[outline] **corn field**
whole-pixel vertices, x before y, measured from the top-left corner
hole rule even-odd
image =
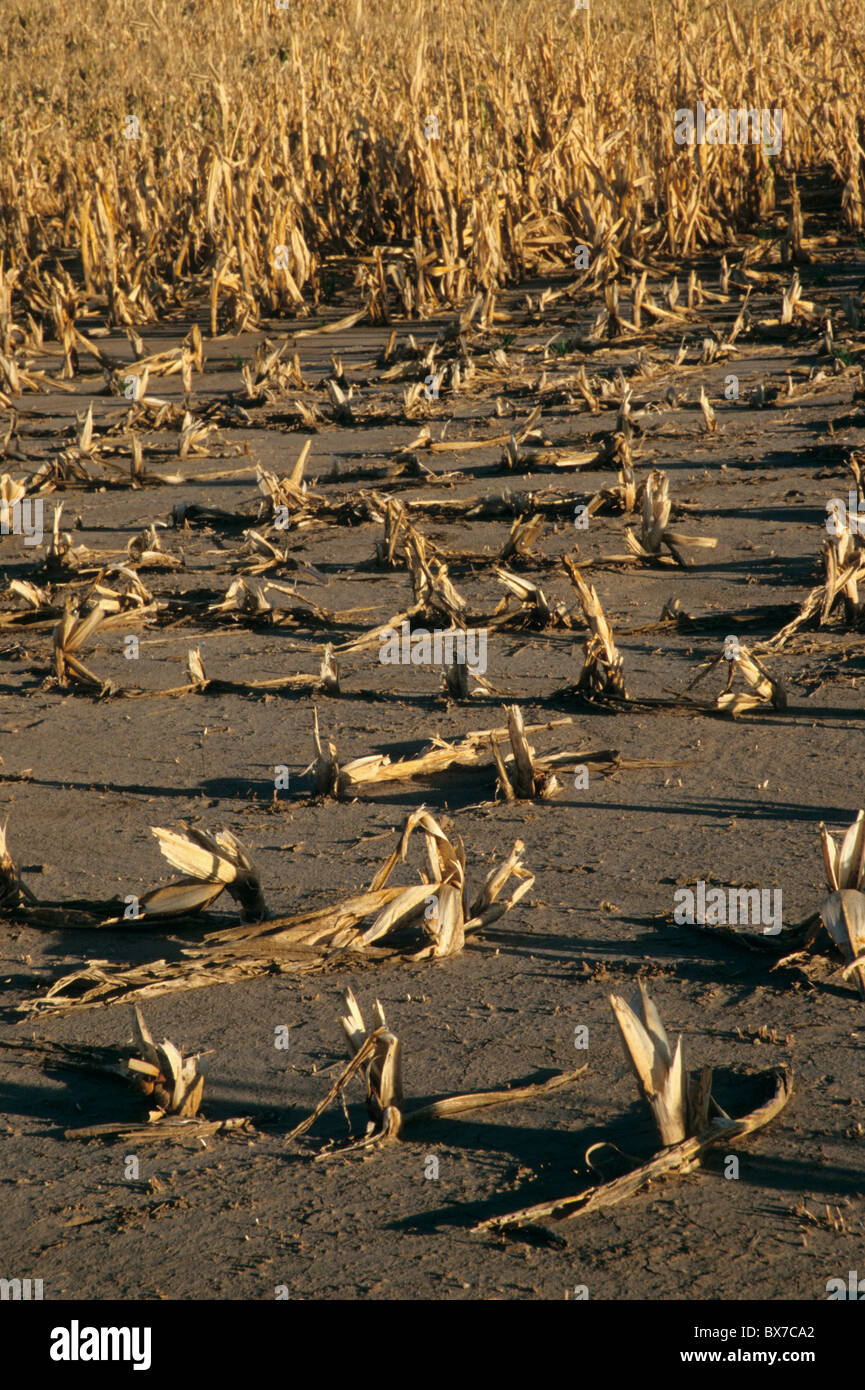
[[[317,0],[0,0],[0,1179],[0,1297],[117,1301],[485,1298],[651,1301],[654,1360],[685,1344],[657,1320],[657,1303],[809,1301],[865,1296],[853,1259],[865,1236],[862,1009],[865,998],[865,708],[865,0],[475,0]],[[580,1218],[581,1246],[552,1229]]]
[[[302,0],[217,0],[179,5],[162,0],[76,0],[61,9],[45,0],[11,0],[0,46],[5,113],[0,120],[0,317],[31,315],[46,326],[100,310],[116,325],[148,324],[206,295],[213,330],[254,328],[261,315],[305,315],[349,283],[359,290],[373,321],[386,321],[392,309],[416,317],[569,260],[575,242],[590,246],[594,276],[603,284],[640,268],[648,256],[690,256],[772,211],[776,177],[821,166],[841,184],[844,216],[854,229],[863,226],[865,71],[853,55],[865,15],[862,0],[746,6],[688,5],[682,0],[570,9],[564,4],[409,6],[396,22],[385,0],[351,0],[345,7]],[[783,147],[776,156],[755,145],[676,145],[673,113],[700,100],[730,107],[783,109]]]

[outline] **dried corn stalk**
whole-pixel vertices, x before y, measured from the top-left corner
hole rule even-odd
[[[541,416],[542,406],[536,406],[520,429],[512,432],[501,441],[493,440],[487,442],[504,442],[505,446],[501,461],[503,467],[509,471],[529,469],[536,462],[544,462],[536,453],[523,451],[522,446],[529,437],[541,438],[540,433],[534,428]]]
[[[472,1229],[479,1231],[531,1224],[543,1219],[568,1220],[583,1214],[612,1207],[634,1195],[654,1181],[689,1173],[701,1163],[703,1156],[716,1146],[737,1142],[771,1122],[785,1107],[793,1092],[792,1076],[787,1068],[761,1074],[774,1082],[774,1093],[768,1101],[741,1119],[732,1119],[712,1101],[715,1117],[703,1131],[659,1151],[653,1159],[621,1177],[574,1195],[524,1208],[507,1216],[489,1218]],[[698,1090],[705,1096],[705,1088],[698,1082]]]
[[[590,634],[586,641],[583,669],[575,687],[577,691],[593,694],[611,693],[627,698],[622,671],[623,660],[615,645],[611,629],[607,621],[594,587],[586,585],[578,571],[568,557],[563,557],[563,564],[577,592],[585,620],[590,630]]]
[[[700,389],[699,404],[704,420],[704,425],[707,432],[711,433],[717,431],[717,420],[715,412],[709,401],[705,391],[705,387],[701,384]],[[712,350],[708,353],[704,354],[710,362],[716,353]]]
[[[496,616],[507,613],[511,595],[517,598],[522,606],[516,616],[518,621],[534,627],[571,626],[570,616],[564,604],[560,602],[553,607],[540,587],[531,581],[495,565],[492,571],[508,591],[508,595],[500,602],[495,611]]]
[[[106,619],[106,609],[102,603],[95,604],[84,616],[80,616],[72,598],[67,598],[63,617],[54,631],[53,643],[54,653],[54,668],[59,683],[64,687],[72,679],[86,686],[97,688],[102,694],[114,688],[110,682],[104,682],[93,673],[76,656],[96,635]]]
[[[821,552],[825,574],[824,583],[813,588],[806,597],[797,616],[765,644],[770,648],[780,648],[801,627],[816,617],[818,627],[825,626],[839,599],[843,597],[845,623],[851,626],[859,621],[864,605],[859,596],[859,584],[865,582],[865,550],[862,546],[861,537],[852,535],[847,525],[842,530],[837,512],[830,515],[829,521],[838,520],[839,530],[824,539]]]
[[[377,998],[373,1012],[373,1028],[368,1030],[354,995],[350,989],[345,994],[346,1015],[339,1019],[354,1058],[366,1049],[370,1058],[362,1065],[366,1087],[366,1105],[370,1120],[369,1132],[376,1133],[384,1137],[397,1137],[402,1124],[403,1089],[400,1044],[395,1034],[388,1029],[384,1011]]]
[[[236,559],[231,562],[231,569],[247,574],[257,575],[279,566],[286,566],[289,561],[289,551],[287,543],[280,546],[275,544],[257,530],[250,528],[244,532],[242,545]]]
[[[416,605],[414,613],[422,614],[427,622],[434,622],[437,616],[443,617],[449,626],[464,627],[466,618],[466,602],[455,588],[449,578],[447,565],[433,556],[427,557],[427,548],[423,537],[412,528],[408,531],[405,544],[406,560],[411,574]]]
[[[408,815],[399,842],[374,879],[368,891],[313,912],[270,921],[257,928],[241,927],[213,934],[211,939],[221,942],[247,941],[261,937],[263,950],[270,942],[285,948],[310,947],[363,951],[397,931],[421,923],[422,945],[411,959],[441,958],[461,951],[466,933],[486,927],[516,905],[534,885],[534,876],[522,865],[523,842],[517,841],[508,859],[488,873],[477,894],[471,899],[466,879],[464,846],[458,837],[452,842],[424,806]],[[420,826],[424,833],[428,866],[421,873],[421,883],[408,887],[388,887],[390,876],[398,862],[405,862],[413,831]],[[508,898],[500,897],[512,876],[519,881]],[[360,924],[371,917],[372,921],[364,929]]]
[[[336,381],[328,378],[325,384],[332,408],[332,415],[335,422],[353,428],[357,423],[355,416],[350,404],[353,394],[353,388],[349,386],[348,393],[344,392]]]
[[[541,514],[537,513],[527,519],[516,518],[511,526],[507,541],[503,547],[498,558],[500,566],[518,559],[525,561],[534,559],[533,550],[543,530],[544,522]],[[502,579],[505,571],[497,571]]]
[[[52,594],[53,592],[50,586],[40,587],[28,581],[10,580],[9,595],[20,598],[36,612],[43,610],[53,610]]]
[[[402,1127],[401,1107],[403,1102],[400,1045],[397,1036],[388,1030],[383,1010],[379,1001],[375,1003],[373,1028],[368,1030],[354,995],[350,989],[345,992],[344,1001],[347,1013],[339,1020],[349,1044],[351,1057],[315,1110],[286,1135],[286,1143],[298,1138],[310,1128],[333,1100],[340,1096],[353,1076],[362,1072],[365,1081],[367,1110],[370,1119],[365,1138],[356,1147],[366,1148],[398,1136]]]
[[[860,618],[864,606],[859,596],[859,584],[865,581],[865,549],[862,544],[861,533],[851,534],[848,517],[846,526],[839,533],[829,535],[824,543],[822,551],[826,575],[820,612],[819,626],[825,625],[839,596],[843,594],[845,623],[853,626]]]
[[[18,867],[8,850],[6,834],[8,822],[0,827],[0,908],[16,908],[24,899],[35,904],[36,898],[21,880]]]
[[[163,552],[154,524],[146,530],[133,538],[128,542],[127,551],[130,566],[178,570],[185,566],[181,558]]]
[[[187,653],[187,669],[191,685],[196,692],[202,692],[207,688],[209,681],[205,673],[199,647],[193,649],[189,649]]]
[[[423,807],[409,816],[397,847],[376,875],[370,888],[321,908],[275,919],[250,922],[209,933],[205,945],[184,949],[188,960],[178,964],[161,960],[130,967],[111,966],[107,961],[96,961],[57,980],[46,992],[17,1006],[19,1012],[61,1013],[251,978],[275,970],[298,974],[322,969],[331,949],[364,951],[370,959],[394,954],[368,944],[423,918],[422,948],[409,957],[417,960],[457,953],[466,933],[487,927],[516,905],[534,885],[534,877],[522,864],[523,843],[517,840],[508,859],[489,871],[476,896],[469,902],[461,841],[451,844]],[[227,876],[236,872],[238,883],[247,878],[244,893],[248,902],[261,895],[244,853],[246,868],[234,869],[241,847],[232,839],[232,855],[224,844],[228,831],[215,838],[190,830],[187,837],[154,831],[170,839],[170,863],[207,881],[186,880],[141,898],[142,915],[175,915],[180,911],[193,911],[215,899],[226,886],[233,891]],[[408,888],[388,885],[389,876],[406,849],[413,829],[420,823],[426,834],[428,867],[421,883]],[[98,926],[89,913],[74,924],[64,908],[62,925]],[[503,894],[512,876],[519,881],[508,897]],[[204,897],[204,903],[193,899],[196,891]]]
[[[829,935],[842,952],[846,965],[844,972],[845,977],[851,975],[855,978],[861,997],[865,1000],[865,893],[852,889],[843,889],[830,895],[821,906],[820,913],[821,919]]]
[[[407,889],[394,899],[357,940],[357,945],[367,946],[424,911],[424,929],[431,943],[417,954],[418,959],[456,954],[462,949],[466,932],[487,926],[505,913],[530,891],[535,877],[522,864],[523,843],[517,840],[508,859],[488,873],[478,893],[470,901],[465,869],[465,851],[459,836],[452,842],[431,815],[422,807],[408,815],[399,844],[373,883],[374,889],[385,884],[398,858],[404,862],[412,833],[418,825],[424,832],[428,866],[422,886]],[[521,882],[508,899],[497,901],[512,875]]]
[[[203,883],[194,877],[179,880],[141,895],[138,906],[139,919],[184,917],[208,909],[223,891],[224,885],[207,882]],[[123,919],[113,918],[106,921],[114,923]]]
[[[824,863],[828,885],[832,891],[820,908],[820,917],[830,937],[843,953],[846,964],[845,975],[853,973],[861,994],[865,999],[865,890],[865,820],[865,811],[860,810],[855,821],[847,829],[839,846],[821,822],[820,829]]]
[[[657,1009],[641,983],[630,1004],[616,994],[609,997],[626,1055],[643,1096],[651,1108],[662,1147],[654,1158],[623,1177],[573,1196],[529,1207],[503,1217],[492,1218],[474,1227],[475,1231],[515,1224],[521,1225],[549,1217],[558,1220],[617,1204],[659,1177],[688,1173],[698,1166],[704,1153],[718,1143],[740,1138],[769,1122],[783,1108],[793,1091],[789,1072],[775,1073],[776,1087],[772,1100],[740,1121],[732,1120],[711,1096],[712,1070],[705,1066],[699,1075],[688,1077],[684,1070],[681,1037],[673,1051]]]
[[[70,533],[60,531],[60,522],[63,508],[62,504],[55,508],[52,527],[52,534],[47,543],[46,568],[64,574],[73,574],[91,565],[101,571],[107,552],[94,552],[84,545],[74,547]]]
[[[141,907],[150,916],[196,910],[192,905],[197,893],[200,900],[197,907],[209,906],[225,888],[241,906],[243,922],[258,922],[266,917],[267,912],[257,871],[244,846],[226,829],[215,835],[184,825],[185,835],[158,827],[152,829],[163,855],[173,867],[190,876],[193,882],[185,881],[154,892],[141,899]]]
[[[786,709],[786,694],[783,684],[771,676],[762,664],[745,645],[737,644],[735,655],[729,658],[728,680],[724,690],[716,697],[716,708],[736,717],[742,713],[767,705],[778,710]],[[736,693],[730,689],[736,673],[740,674],[748,687],[748,691]]]
[[[26,496],[26,487],[23,483],[17,482],[8,474],[1,474],[0,479],[0,534],[8,533],[12,529],[13,519],[13,514],[12,510],[15,504]]]
[[[550,799],[562,788],[553,770],[556,766],[579,763],[581,755],[575,751],[538,757],[527,740],[522,713],[518,706],[505,706],[507,729],[513,756],[512,768],[507,769],[501,756],[495,732],[490,735],[490,743],[498,771],[500,789],[508,803],[520,799]]]
[[[627,1058],[636,1077],[643,1097],[650,1106],[663,1147],[677,1143],[699,1130],[689,1119],[686,1075],[684,1069],[681,1037],[672,1051],[658,1011],[640,980],[638,990],[629,1004],[620,996],[610,995],[610,1001]]]
[[[219,1134],[243,1134],[250,1138],[255,1137],[256,1131],[249,1117],[238,1117],[215,1121],[208,1121],[198,1117],[164,1116],[158,1123],[145,1125],[135,1124],[107,1124],[81,1127],[64,1131],[64,1139],[88,1141],[95,1140],[122,1141],[129,1146],[145,1143],[164,1142],[175,1142],[187,1147],[194,1145],[198,1150],[206,1140]]]
[[[821,841],[825,871],[828,885],[833,892],[849,889],[865,891],[865,811],[860,810],[855,820],[847,829],[839,847],[821,821],[820,825]]]
[[[203,1094],[204,1077],[198,1073],[198,1055],[183,1059],[182,1051],[166,1039],[160,1046],[155,1044],[138,1007],[135,1007],[134,1054],[127,1063],[140,1091],[151,1099],[154,1108],[149,1112],[149,1121],[156,1122],[167,1116],[193,1118],[197,1115]]]
[[[273,614],[273,607],[267,598],[260,584],[239,578],[232,582],[221,600],[208,605],[207,613],[242,613],[253,619]]]
[[[319,729],[318,710],[314,707],[313,713],[314,719],[313,737],[316,757],[304,772],[313,771],[316,795],[323,797],[335,797],[340,794],[341,782],[337,748],[333,740],[328,740],[326,752],[322,746]]]
[[[629,527],[626,531],[626,541],[630,554],[637,559],[648,560],[660,558],[662,546],[666,546],[676,563],[683,567],[687,564],[679,552],[680,547],[714,548],[717,544],[717,538],[686,536],[671,529],[669,523],[672,504],[669,494],[669,480],[666,474],[658,470],[653,470],[646,479],[643,487],[641,507],[642,511],[641,528],[638,537]]]
[[[210,951],[188,952],[196,958],[181,963],[159,960],[135,966],[116,966],[104,960],[95,961],[58,979],[45,993],[18,1006],[18,1011],[32,1016],[44,1014],[59,1015],[79,1010],[147,999],[167,994],[225,984],[273,973],[274,964],[271,959],[260,957],[224,960],[220,954]],[[293,962],[292,972],[302,973],[303,967]]]
[[[341,1154],[372,1147],[401,1135],[406,1126],[441,1119],[481,1108],[516,1103],[535,1098],[572,1083],[587,1071],[585,1065],[572,1072],[555,1075],[545,1082],[500,1090],[449,1096],[424,1106],[405,1110],[400,1042],[389,1028],[380,1001],[375,1001],[372,1029],[368,1029],[352,989],[346,989],[344,996],[345,1015],[339,1019],[352,1056],[315,1110],[286,1136],[286,1144],[305,1133],[359,1071],[363,1074],[366,1088],[366,1108],[370,1118],[366,1134],[359,1142],[335,1151]]]
[[[304,471],[312,445],[312,440],[307,440],[290,474],[279,476],[258,466],[256,473],[259,490],[266,499],[265,512],[269,519],[273,519],[280,508],[285,509],[291,514],[307,510],[314,501],[319,500],[310,493],[303,479]]]
[[[608,507],[615,511],[622,512],[629,515],[634,512],[637,500],[637,486],[635,474],[630,461],[622,459],[618,465],[619,483],[602,489],[595,493],[586,506],[586,514],[590,516],[600,512],[602,508]]]
[[[395,568],[398,549],[400,547],[404,558],[405,538],[411,528],[404,505],[397,499],[391,497],[386,500],[384,519],[384,539],[376,543],[376,552],[377,562],[384,567]]]
[[[397,782],[444,772],[454,767],[479,768],[500,760],[491,751],[491,745],[507,738],[525,742],[525,734],[553,729],[573,723],[569,716],[525,728],[519,708],[505,706],[507,724],[503,727],[469,732],[459,743],[451,744],[436,737],[428,749],[417,756],[392,762],[388,754],[376,754],[359,757],[340,767],[336,745],[329,739],[326,752],[319,736],[317,711],[314,711],[314,743],[316,758],[304,772],[314,772],[316,791],[319,795],[344,797],[369,784]],[[554,789],[550,784],[552,767],[587,761],[612,761],[616,755],[610,749],[598,754],[580,750],[537,756],[529,749],[532,762],[535,791],[525,795],[551,795]]]
[[[88,596],[99,601],[108,617],[121,613],[133,615],[137,618],[151,617],[157,611],[152,595],[143,584],[136,572],[127,566],[119,564],[106,569],[106,576],[118,576],[122,583],[122,589],[112,588],[106,584],[98,582],[93,585]]]

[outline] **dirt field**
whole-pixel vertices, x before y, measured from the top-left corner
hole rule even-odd
[[[593,1299],[820,1299],[861,1257],[865,1186],[861,998],[823,928],[801,960],[773,969],[827,895],[818,823],[843,834],[862,804],[864,637],[837,607],[821,628],[814,616],[774,650],[769,644],[823,578],[826,502],[856,486],[849,462],[863,442],[862,340],[839,306],[862,287],[863,248],[837,232],[837,188],[819,184],[804,195],[808,257],[797,267],[806,308],[778,321],[793,270],[746,237],[726,257],[746,271],[722,293],[718,256],[660,269],[648,279],[656,307],[635,330],[592,327],[603,304],[558,275],[504,293],[460,331],[458,314],[420,322],[378,328],[318,329],[358,309],[350,295],[316,318],[236,337],[204,338],[205,361],[185,396],[180,376],[151,374],[143,402],[110,394],[101,362],[81,351],[74,389],[18,398],[3,469],[19,476],[67,454],[44,501],[44,544],[2,537],[0,823],[34,905],[8,903],[1,924],[0,1274],[43,1279],[46,1299],[275,1298],[562,1298],[584,1285]],[[207,933],[240,921],[227,893],[199,918],[95,926],[173,875],[149,828],[231,829],[252,856],[271,917],[323,907],[366,888],[421,804],[463,842],[472,887],[522,839],[531,892],[450,958],[409,961],[405,945],[376,959],[336,953],[316,967],[266,946],[251,977],[132,1000],[117,982],[110,1003],[81,1008],[82,982],[48,1007],[47,986],[88,964],[182,963]],[[713,1067],[715,1100],[736,1117],[768,1098],[771,1067],[792,1068],[794,1095],[779,1117],[752,1138],[714,1148],[700,1169],[573,1220],[476,1234],[476,1223],[613,1178],[652,1156],[658,1140],[623,1055],[608,996],[630,997],[642,979],[691,1070]],[[401,1043],[407,1102],[534,1081],[589,1063],[574,1085],[517,1105],[434,1121],[366,1154],[338,1155],[350,1132],[338,1103],[292,1144],[284,1135],[319,1103],[343,1066],[342,995],[351,986],[368,1021],[377,997]],[[518,705],[528,726],[570,716],[573,723],[529,735],[536,752],[615,750],[547,799],[505,801],[491,763],[412,781],[368,783],[341,800],[314,796],[313,709],[344,763],[367,754],[414,755],[430,742],[506,725],[503,705]],[[125,1084],[22,1046],[31,1040],[121,1051],[131,1041],[132,1002],[139,1002],[152,1032],[202,1055],[205,1118],[249,1117],[248,1127],[182,1143],[69,1138],[78,1127],[146,1119],[147,1103]],[[466,624],[487,634],[486,688],[453,700],[432,665],[382,665],[378,643],[341,650],[415,603],[404,553],[381,562],[385,499],[397,499],[465,602]],[[134,538],[152,526],[177,568],[131,560],[157,611],[100,633],[77,655],[98,682],[56,675],[52,645],[66,594],[92,598]],[[670,480],[673,530],[718,543],[649,559],[613,560],[641,519],[608,502],[578,529],[576,507],[617,482],[616,430],[625,435],[638,486],[657,468]],[[753,945],[673,921],[675,890],[701,882],[783,891],[783,934]],[[595,587],[619,650],[627,696],[576,694],[588,631],[562,555]],[[713,706],[728,677],[723,645],[731,634],[756,653],[787,698],[730,718]],[[506,592],[494,571],[515,519],[542,516],[541,537],[503,567],[542,588],[550,612],[495,614]],[[249,605],[209,612],[228,592],[249,527],[288,551],[259,574],[244,573]],[[307,440],[306,493],[280,532],[255,470],[289,475]],[[303,376],[256,397],[240,378],[265,336]],[[121,381],[134,347],[96,318],[79,327]],[[178,348],[193,324],[189,319],[140,330],[149,355]],[[429,375],[421,355],[438,340],[437,368],[449,364],[437,399],[404,391]],[[178,457],[184,408],[214,429],[197,451]],[[541,415],[508,463],[506,442],[466,451],[459,443],[517,435],[537,405]],[[181,694],[187,651],[198,647],[209,687]],[[358,1080],[346,1091],[352,1136],[362,1136],[367,1116]],[[338,667],[339,691],[313,687],[328,642]],[[47,553],[55,508],[72,543]],[[17,579],[49,591],[30,604],[9,587]],[[306,687],[254,688],[294,673],[311,677]],[[394,881],[418,882],[419,844]],[[143,445],[142,473],[131,487],[133,433]],[[708,296],[686,305],[692,268]],[[725,351],[749,278],[746,318]],[[323,383],[341,381],[351,419]],[[716,418],[708,429],[698,399],[703,386]],[[685,696],[703,662],[721,661]],[[82,440],[84,413],[92,403],[92,441]]]

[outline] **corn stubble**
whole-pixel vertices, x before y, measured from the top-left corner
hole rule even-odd
[[[198,1143],[215,1134],[242,1131],[248,1135],[254,1132],[247,1116],[208,1122],[200,1113],[204,1081],[198,1067],[199,1055],[184,1057],[181,1049],[167,1039],[156,1045],[138,1006],[134,1010],[133,1043],[127,1054],[125,1065],[105,1065],[104,1056],[112,1051],[77,1045],[67,1047],[50,1044],[23,1044],[24,1048],[41,1056],[44,1066],[69,1068],[114,1077],[121,1075],[130,1080],[149,1106],[146,1124],[108,1122],[65,1130],[64,1139],[113,1141]]]
[[[841,527],[838,521],[837,533],[826,536],[821,545],[821,561],[825,581],[811,589],[802,604],[798,614],[766,643],[768,649],[781,649],[800,629],[828,627],[831,618],[841,613],[843,626],[854,630],[862,626],[865,603],[860,597],[860,584],[865,584],[865,541],[860,533],[851,533],[848,523]],[[857,486],[859,476],[857,467],[856,474]]]
[[[203,945],[183,949],[184,962],[171,964],[162,959],[126,968],[97,959],[55,981],[47,991],[18,1005],[19,1013],[56,1014],[124,1001],[130,1003],[164,994],[226,984],[268,973],[306,974],[357,957],[371,961],[407,958],[416,962],[458,955],[468,934],[485,930],[513,908],[530,892],[536,879],[523,863],[524,844],[517,840],[508,856],[488,871],[474,893],[469,886],[464,845],[459,837],[451,838],[423,806],[409,814],[396,846],[367,889],[321,908],[268,919],[258,874],[244,846],[227,830],[214,834],[185,827],[183,833],[154,828],[164,856],[190,878],[141,896],[138,918],[130,923],[114,916],[100,925],[147,925],[147,918],[194,917],[225,889],[241,904],[242,923],[207,933]],[[398,863],[405,862],[415,829],[423,831],[427,865],[419,870],[420,883],[409,886],[391,885],[390,878]],[[100,926],[93,912],[75,914],[61,907],[52,914],[49,925]]]
[[[687,536],[671,528],[669,522],[672,506],[667,475],[655,469],[646,479],[642,491],[641,505],[642,509],[641,527],[638,535],[627,528],[626,538],[629,554],[639,561],[655,561],[661,558],[662,547],[665,547],[678,565],[685,567],[686,562],[680,552],[685,547],[714,548],[717,544],[716,538]]]
[[[570,1072],[556,1074],[544,1082],[489,1091],[448,1096],[423,1106],[405,1105],[402,1071],[402,1052],[399,1037],[389,1028],[380,1000],[375,1000],[372,1027],[368,1029],[352,989],[346,989],[344,996],[345,1015],[338,1019],[349,1046],[350,1058],[314,1111],[290,1131],[285,1142],[289,1143],[305,1134],[333,1101],[342,1097],[349,1081],[358,1073],[363,1077],[369,1121],[363,1138],[346,1146],[324,1149],[316,1158],[323,1159],[371,1149],[386,1141],[402,1137],[407,1127],[452,1117],[480,1109],[525,1102],[572,1084],[588,1070],[586,1065]]]
[[[140,907],[144,914],[151,916],[175,915],[210,906],[225,888],[240,906],[242,921],[259,922],[268,915],[257,871],[246,849],[228,829],[214,834],[184,825],[184,834],[162,828],[153,828],[160,850],[169,863],[190,877],[168,887],[155,890],[141,899]]]
[[[837,972],[838,956],[842,960],[841,979],[854,980],[861,997],[865,1000],[865,811],[861,810],[838,844],[821,821],[820,832],[822,859],[829,893],[818,909],[799,922],[785,927],[781,934],[767,936],[762,932],[746,931],[731,925],[698,925],[698,929],[752,950],[776,955],[771,969],[799,968],[811,983],[823,982]],[[826,938],[821,937],[820,927],[825,928]]]
[[[783,681],[772,675],[753,650],[738,641],[735,647],[705,664],[682,693],[680,700],[723,661],[728,661],[727,679],[723,689],[716,697],[711,707],[691,701],[692,706],[700,708],[712,708],[735,719],[741,715],[762,709],[782,711],[787,708],[787,696]],[[738,675],[745,687],[742,691],[732,688]]]
[[[609,998],[628,1063],[635,1076],[642,1097],[650,1108],[661,1146],[655,1157],[621,1177],[569,1197],[535,1205],[501,1217],[490,1218],[473,1228],[477,1231],[494,1230],[513,1225],[526,1226],[543,1219],[568,1220],[585,1213],[614,1206],[648,1186],[651,1182],[689,1173],[699,1166],[704,1156],[719,1143],[732,1144],[766,1125],[780,1113],[792,1094],[792,1075],[786,1068],[760,1074],[774,1089],[768,1101],[739,1120],[732,1119],[712,1096],[712,1071],[707,1066],[691,1076],[685,1070],[681,1037],[672,1049],[658,1010],[641,982],[630,1003],[615,994]]]
[[[24,903],[32,903],[36,901],[33,894],[21,880],[19,869],[8,848],[6,831],[9,821],[0,826],[0,908],[13,909]]]
[[[156,1122],[166,1115],[192,1119],[199,1113],[205,1079],[199,1074],[197,1056],[183,1058],[182,1051],[166,1038],[160,1046],[155,1044],[139,1008],[135,1008],[134,1051],[128,1065],[139,1090],[151,1102],[150,1121]]]
[[[845,959],[844,977],[855,979],[861,997],[865,1000],[865,811],[860,810],[855,821],[849,826],[840,844],[836,843],[821,822],[820,828],[823,857],[827,880],[831,892],[820,908],[820,916],[827,932]]]
[[[528,734],[560,728],[572,724],[571,717],[564,717],[544,724],[525,726],[521,710],[514,705],[504,707],[506,726],[473,731],[453,745],[438,737],[432,740],[430,748],[414,758],[403,758],[393,762],[388,754],[372,754],[353,759],[341,767],[335,742],[330,738],[324,745],[320,735],[317,708],[314,712],[313,732],[315,759],[305,771],[312,774],[316,796],[349,799],[365,787],[429,778],[458,769],[487,769],[494,766],[498,774],[498,791],[510,802],[520,799],[548,799],[561,788],[553,769],[572,768],[583,763],[600,763],[609,768],[626,766],[615,750],[576,750],[537,755],[526,739]],[[501,746],[508,740],[512,752],[503,758]]]
[[[724,691],[719,694],[716,700],[717,709],[734,717],[767,706],[779,711],[787,708],[786,693],[782,682],[770,674],[758,658],[745,645],[740,645],[736,656],[729,661],[728,679]],[[737,692],[731,689],[736,675],[740,675],[747,687],[745,691]]]
[[[615,644],[612,629],[606,617],[594,586],[586,584],[573,562],[565,555],[563,565],[576,590],[589,634],[586,640],[583,668],[574,688],[576,692],[592,696],[607,695],[627,699],[623,673],[623,659]]]

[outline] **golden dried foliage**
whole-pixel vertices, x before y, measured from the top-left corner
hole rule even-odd
[[[865,15],[862,0],[841,7],[788,0],[760,11],[698,9],[615,0],[596,15],[569,6],[409,5],[396,22],[385,0],[333,7],[297,0],[283,9],[269,0],[211,0],[203,7],[154,0],[143,13],[134,0],[72,1],[60,9],[47,0],[9,0],[0,52],[2,88],[15,92],[15,119],[4,121],[0,195],[0,317],[32,314],[63,346],[67,376],[88,344],[75,325],[85,305],[99,299],[116,323],[134,332],[195,291],[209,303],[211,331],[244,331],[266,313],[306,314],[319,297],[322,264],[329,255],[349,255],[370,317],[387,322],[391,308],[419,316],[549,265],[571,263],[575,241],[591,248],[589,280],[607,284],[608,331],[621,328],[613,278],[657,252],[680,257],[723,242],[737,223],[765,214],[774,205],[774,160],[788,172],[828,163],[842,186],[844,216],[853,229],[865,227],[865,169],[855,123],[865,97],[865,74],[850,58]],[[712,74],[711,100],[731,108],[774,110],[783,92],[783,151],[770,155],[760,143],[692,146],[675,142],[675,111],[708,96],[699,74]],[[200,342],[176,365],[201,370]],[[56,259],[61,249],[74,251],[71,272]]]

